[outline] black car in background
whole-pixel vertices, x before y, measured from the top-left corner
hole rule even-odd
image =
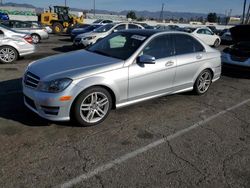
[[[95,25],[90,25],[86,27],[79,27],[75,28],[72,30],[70,36],[71,34],[71,40],[73,41],[74,39],[77,35],[85,33],[90,32],[104,25],[102,24],[93,24]]]
[[[230,29],[232,40],[234,44],[224,49],[222,55],[222,62],[224,66],[229,67],[239,68],[247,70],[250,70],[250,25],[239,25]]]

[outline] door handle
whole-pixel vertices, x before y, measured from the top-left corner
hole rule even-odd
[[[203,55],[202,54],[198,54],[196,57],[196,59],[202,59],[203,57]]]
[[[175,63],[173,61],[169,61],[164,65],[167,67],[171,66]]]

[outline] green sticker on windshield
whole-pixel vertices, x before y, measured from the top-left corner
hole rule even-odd
[[[134,35],[130,38],[142,41],[146,39],[145,38],[147,37],[138,35]]]

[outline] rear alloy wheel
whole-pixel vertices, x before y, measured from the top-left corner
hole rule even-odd
[[[76,120],[79,125],[84,126],[92,126],[100,123],[105,120],[109,113],[111,109],[112,105],[112,99],[108,91],[105,89],[101,87],[94,87],[87,90],[80,95],[77,99],[73,107],[72,112],[72,113],[74,120]]]
[[[199,95],[201,95],[207,92],[212,82],[212,75],[210,70],[204,70],[198,77],[195,83],[194,87],[194,91]]]
[[[220,40],[219,39],[215,39],[217,40],[215,41],[213,46],[216,47],[218,47],[220,44]]]
[[[0,62],[5,64],[9,63],[13,63],[16,59],[17,61],[18,55],[18,54],[16,50],[12,47],[8,46],[3,46],[5,47],[0,47]]]
[[[34,44],[38,44],[40,41],[41,40],[39,35],[35,34],[30,35],[32,36],[32,40]]]

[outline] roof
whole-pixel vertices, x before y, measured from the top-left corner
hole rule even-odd
[[[161,30],[149,29],[127,29],[129,30],[124,30],[120,32],[131,33],[141,35],[147,36],[151,36],[157,33],[161,32]]]
[[[130,29],[126,30],[123,30],[118,32],[129,33],[130,33],[134,34],[147,36],[149,37],[155,34],[160,33],[178,34],[187,34],[186,32],[178,31],[168,31],[164,30],[152,29]]]

